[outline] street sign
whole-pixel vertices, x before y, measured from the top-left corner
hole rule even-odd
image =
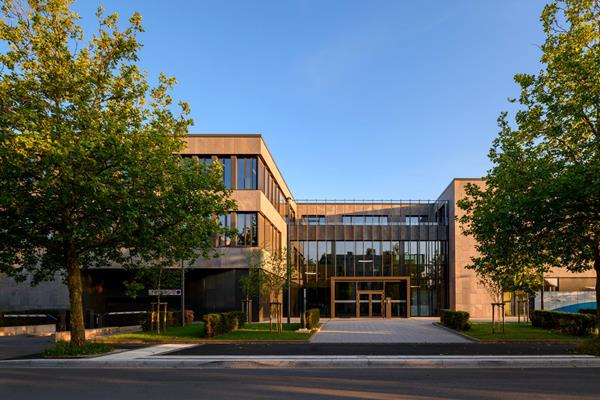
[[[181,296],[181,289],[164,289],[158,290],[154,289],[150,289],[149,291],[148,289],[148,295],[153,296],[158,296],[159,294],[162,296]]]

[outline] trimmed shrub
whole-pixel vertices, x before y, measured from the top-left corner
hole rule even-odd
[[[222,314],[211,313],[203,315],[203,320],[205,324],[205,337],[211,337],[219,335],[223,333]]]
[[[318,308],[315,308],[307,310],[306,315],[306,328],[309,329],[315,329],[319,327],[320,314],[320,310]]]
[[[579,309],[578,313],[582,314],[586,314],[593,315],[595,316],[597,311],[595,308],[582,308],[580,309]]]
[[[440,320],[441,324],[452,329],[463,331],[469,330],[470,328],[469,318],[470,316],[468,312],[462,311],[457,311],[445,309],[440,310]]]
[[[244,323],[244,313],[240,311],[232,311],[234,312],[213,313],[204,315],[203,320],[205,323],[205,337],[211,337],[234,331],[242,327]]]
[[[239,328],[239,324],[238,317],[235,312],[223,312],[225,313],[221,313],[223,326],[223,332],[225,333],[234,331]]]
[[[563,333],[578,336],[585,336],[591,334],[593,329],[595,326],[595,320],[594,316],[580,313],[573,313],[544,310],[534,310],[531,314],[531,320],[532,326],[545,329],[551,329],[558,330]]]
[[[237,323],[237,329],[243,328],[245,321],[245,313],[241,311],[234,311],[229,313],[236,317]]]

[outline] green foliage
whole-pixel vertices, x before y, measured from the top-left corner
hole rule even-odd
[[[255,274],[258,272],[259,278],[254,278],[258,283],[260,292],[267,297],[279,298],[287,283],[287,274],[288,270],[287,261],[287,251],[285,248],[280,251],[270,252],[263,250],[257,250],[253,251],[250,257],[250,268],[251,274]]]
[[[167,311],[167,318],[166,324],[168,329],[170,328],[179,327],[182,325],[181,320],[181,311]],[[151,325],[151,316],[149,313],[143,315],[140,320],[140,324],[144,331],[150,331]],[[194,319],[194,314],[193,310],[185,310],[186,324],[191,324]]]
[[[478,257],[473,258],[471,268],[500,282],[506,290],[515,289],[531,292],[539,287],[541,274],[551,267],[562,267],[574,272],[584,271],[593,267],[600,272],[600,151],[600,63],[600,3],[596,0],[566,1],[552,1],[545,7],[541,17],[546,38],[542,47],[541,63],[544,67],[537,75],[517,74],[514,79],[520,86],[520,95],[517,100],[521,107],[515,114],[515,124],[510,124],[508,114],[504,113],[499,118],[500,133],[493,143],[489,156],[493,166],[484,179],[484,186],[468,185],[466,198],[457,204],[466,212],[460,219],[467,235],[473,235],[477,242]],[[597,283],[597,297],[600,302],[600,287]]]
[[[583,314],[593,315],[596,316],[597,310],[594,308],[583,308],[578,310],[578,313]]]
[[[483,342],[508,342],[512,341],[519,342],[524,342],[528,341],[537,342],[577,342],[583,340],[579,337],[561,333],[556,330],[545,329],[534,327],[530,324],[524,323],[509,322],[505,323],[503,329],[497,329],[492,333],[492,322],[470,322],[470,328],[466,333],[470,336],[475,338]]]
[[[231,316],[229,317],[235,319],[235,324],[238,326],[234,329],[240,329],[244,327],[245,323],[245,313],[241,311],[234,311],[227,313]]]
[[[222,319],[221,314],[213,313],[203,315],[203,319],[205,327],[205,337],[213,337],[219,335],[223,333]]]
[[[196,323],[183,326],[176,326],[170,327],[165,331],[158,334],[154,331],[150,332],[137,332],[114,335],[103,337],[96,340],[101,340],[105,343],[119,343],[136,341],[149,342],[147,343],[182,341],[196,340],[204,337],[204,323]]]
[[[588,339],[577,345],[576,350],[579,353],[600,356],[600,338],[594,337],[595,338]]]
[[[188,104],[180,102],[178,114],[170,93],[176,79],[160,74],[157,87],[150,87],[146,75],[137,64],[140,45],[136,36],[143,31],[140,14],[133,14],[124,29],[120,29],[117,15],[98,10],[98,28],[86,41],[70,0],[45,0],[26,3],[18,0],[1,0],[0,5],[0,127],[0,270],[20,280],[30,275],[34,284],[53,279],[58,272],[65,278],[70,292],[72,339],[80,344],[84,342],[80,268],[118,264],[137,268],[170,265],[180,260],[213,255],[214,236],[222,229],[214,216],[236,209],[224,184],[220,165],[204,166],[196,160],[173,156],[185,147],[184,137],[190,124]]]
[[[306,315],[306,328],[309,329],[316,329],[319,327],[320,315],[320,310],[317,308],[313,308],[315,309],[311,309],[307,310]]]
[[[251,263],[248,270],[248,274],[241,277],[239,281],[240,288],[245,299],[249,299],[259,294],[262,285],[261,280],[260,266],[256,263]]]
[[[235,331],[236,330],[244,326],[244,313],[239,311],[232,311],[234,312],[214,313],[207,314],[202,317],[205,324],[205,337],[212,337]]]
[[[590,315],[575,313],[561,312],[545,310],[534,310],[530,317],[532,326],[539,328],[550,329],[555,329],[567,334],[579,336],[584,336],[592,333],[596,322],[594,317]]]
[[[217,340],[248,341],[254,342],[259,341],[298,341],[305,342],[312,336],[313,332],[296,332],[300,327],[300,323],[282,324],[282,332],[272,331],[269,323],[250,323],[233,332],[226,333],[216,338]]]
[[[88,342],[81,346],[72,345],[70,342],[58,341],[53,348],[45,350],[43,354],[46,357],[60,357],[62,356],[67,357],[91,355],[106,353],[112,351],[113,349],[110,345],[102,343]]]
[[[470,329],[470,325],[469,320],[470,316],[468,312],[462,311],[457,311],[445,309],[440,310],[440,321],[443,325],[455,330],[465,331]]]

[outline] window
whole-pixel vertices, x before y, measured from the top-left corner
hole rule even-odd
[[[198,159],[200,164],[208,166],[212,165],[212,163],[213,161],[211,156],[199,156]]]
[[[229,232],[225,231],[226,232],[222,232],[218,235],[217,246],[222,247],[231,245],[231,237],[229,236]],[[231,213],[227,213],[229,214],[220,215],[219,220],[221,227],[227,230],[232,228],[232,222]]]
[[[406,215],[405,218],[405,224],[408,225],[419,225],[419,224],[428,222],[428,216],[426,215]]]
[[[238,172],[237,181],[237,189],[244,190],[257,190],[257,161],[256,157],[239,157],[237,160],[237,174]]]
[[[225,185],[226,188],[231,189],[232,185],[231,178],[231,158],[229,157],[221,157],[217,160],[222,164],[223,168],[223,178]]]
[[[326,220],[324,215],[305,215],[307,216],[303,216],[303,222],[308,225],[324,225],[326,221]]]
[[[384,225],[388,224],[388,216],[383,215],[343,215],[342,218],[342,224],[347,225]]]
[[[237,213],[237,246],[257,246],[258,244],[257,213]]]

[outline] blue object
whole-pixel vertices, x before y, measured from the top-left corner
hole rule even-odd
[[[596,309],[596,302],[588,302],[584,303],[579,303],[566,306],[555,309],[553,311],[569,312],[573,312],[575,313],[579,311],[581,309]]]

